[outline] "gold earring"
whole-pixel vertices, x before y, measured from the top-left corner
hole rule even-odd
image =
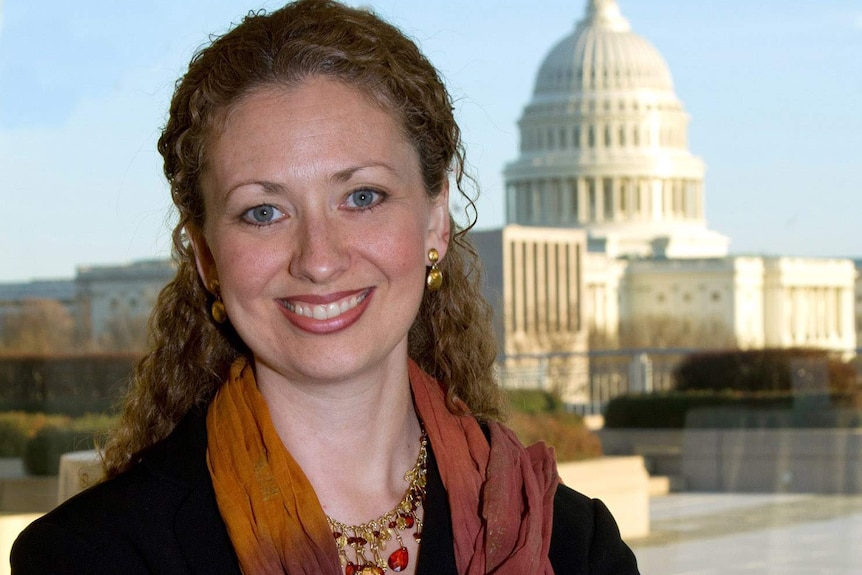
[[[218,324],[224,323],[227,319],[227,312],[221,298],[220,285],[219,281],[214,279],[209,284],[209,288],[215,299],[212,304],[210,309],[213,320]]]
[[[436,249],[432,248],[428,252],[428,258],[431,263],[431,269],[428,271],[426,279],[426,284],[429,291],[438,291],[442,285],[443,279],[443,274],[438,268],[439,253]]]

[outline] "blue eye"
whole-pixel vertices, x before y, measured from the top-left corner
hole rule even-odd
[[[347,203],[351,208],[364,209],[370,208],[372,207],[381,201],[381,194],[373,190],[363,188],[351,192],[348,196]]]
[[[279,219],[283,216],[282,212],[273,206],[271,205],[265,204],[263,205],[255,206],[244,213],[243,218],[248,222],[253,224],[262,225],[270,223]]]

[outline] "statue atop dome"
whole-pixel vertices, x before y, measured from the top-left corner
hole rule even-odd
[[[630,30],[630,23],[623,17],[616,0],[590,0],[587,7],[585,18],[579,24],[579,26],[588,25],[595,25],[617,31],[622,32]]]

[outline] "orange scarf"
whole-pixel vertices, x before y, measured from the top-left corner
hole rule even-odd
[[[490,446],[474,417],[453,415],[447,408],[442,387],[410,361],[409,374],[416,407],[434,451],[450,504],[456,560],[459,574],[539,575],[553,573],[548,556],[552,522],[553,499],[558,481],[552,450],[540,443],[525,449],[507,428],[490,422]],[[207,418],[208,444],[207,458],[219,509],[245,575],[271,574],[310,575],[338,575],[342,574],[334,539],[319,501],[305,474],[281,443],[248,363],[242,358],[232,365],[229,380],[223,385],[210,406]]]

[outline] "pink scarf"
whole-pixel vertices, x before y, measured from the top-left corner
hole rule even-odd
[[[559,480],[552,450],[542,442],[525,449],[509,429],[495,422],[490,422],[490,447],[479,424],[474,417],[453,415],[446,406],[444,390],[436,381],[410,361],[409,372],[416,408],[427,432],[450,503],[456,561],[459,573],[466,575],[492,574],[503,575],[533,575],[554,573],[548,558],[553,516],[553,500]]]

